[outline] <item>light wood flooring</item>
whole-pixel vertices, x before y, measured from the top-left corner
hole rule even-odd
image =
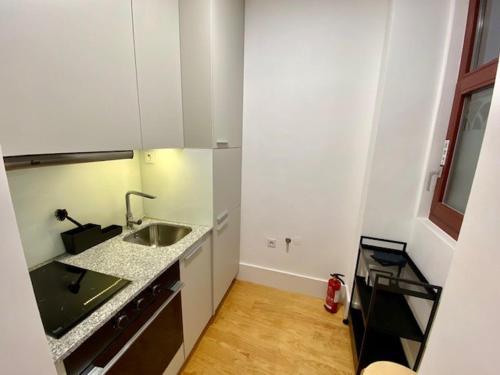
[[[242,281],[235,281],[218,312],[198,343],[181,373],[185,375],[206,374],[307,374],[354,375],[349,328],[342,323],[342,310],[334,315],[324,311],[322,299],[282,291]]]

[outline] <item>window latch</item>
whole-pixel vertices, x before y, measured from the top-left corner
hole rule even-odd
[[[444,142],[441,158],[439,168],[440,169],[436,170],[430,171],[429,176],[427,182],[427,186],[426,190],[431,191],[432,184],[434,177],[438,178],[441,177],[442,171],[444,166],[446,162],[447,156],[448,153],[450,140],[446,139]]]
[[[434,170],[429,172],[429,177],[428,177],[426,190],[429,192],[431,191],[432,182],[435,175],[437,179],[438,178],[441,176],[442,169],[441,165],[440,168],[438,170]]]

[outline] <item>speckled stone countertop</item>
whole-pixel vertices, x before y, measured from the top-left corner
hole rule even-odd
[[[122,234],[77,255],[66,254],[59,257],[56,260],[64,263],[99,272],[120,277],[132,281],[129,285],[115,295],[111,299],[61,338],[57,339],[47,336],[48,341],[54,362],[60,361],[66,357],[144,289],[167,268],[182,256],[184,252],[194,245],[202,242],[211,231],[210,227],[151,219],[144,219],[143,225],[135,227],[133,231],[150,224],[157,222],[167,223],[191,227],[192,231],[185,237],[175,244],[170,246],[153,248],[123,241],[123,237],[130,233],[129,229],[124,229]]]

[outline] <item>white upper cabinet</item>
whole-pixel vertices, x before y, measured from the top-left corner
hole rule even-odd
[[[121,0],[80,0],[47,2],[23,0],[5,0],[0,3],[0,45],[2,65],[0,71],[0,141],[3,146],[5,155],[134,149],[140,148],[141,144],[133,38],[132,13],[130,2]]]
[[[185,146],[197,148],[241,147],[243,91],[243,54],[244,32],[244,0],[180,0],[180,27],[182,78],[182,88]]]
[[[179,7],[178,0],[133,0],[133,16],[139,102],[140,106],[142,137],[143,149],[164,148],[178,148],[184,146],[183,131],[181,81],[179,26]]]
[[[180,32],[182,79],[182,88],[184,131],[184,142],[186,147],[212,148],[211,103],[211,76],[210,53],[210,0],[180,0]]]
[[[211,57],[212,67],[212,98],[214,146],[241,147],[242,129],[243,94],[244,37],[244,0],[212,0],[212,53]]]

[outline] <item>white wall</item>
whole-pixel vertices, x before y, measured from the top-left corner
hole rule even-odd
[[[440,1],[427,0],[421,1],[402,0],[393,2],[384,74],[381,84],[383,89],[378,100],[380,104],[379,115],[376,119],[377,134],[374,138],[374,151],[369,173],[363,228],[364,234],[408,241],[410,254],[429,281],[438,285],[444,285],[453,254],[454,240],[427,219],[432,193],[425,191],[427,174],[438,166],[441,147],[448,124],[460,58],[467,5],[468,1],[463,1],[457,7],[454,0]],[[422,328],[426,323],[432,306],[428,303],[411,299],[410,304]],[[418,349],[411,341],[404,340],[403,344],[410,364],[414,362]]]
[[[495,373],[490,367],[490,362],[484,359],[493,357],[494,341],[488,342],[491,334],[500,330],[491,323],[497,321],[494,312],[497,308],[495,300],[500,291],[495,285],[495,280],[485,280],[488,276],[498,273],[499,266],[494,241],[487,238],[493,236],[498,225],[498,218],[494,216],[494,208],[486,207],[487,197],[491,197],[498,189],[498,176],[483,176],[483,190],[476,195],[478,214],[474,213],[472,195],[465,217],[467,222],[476,232],[467,239],[467,225],[465,221],[458,243],[427,219],[435,183],[429,191],[425,191],[430,172],[438,168],[442,146],[448,125],[461,55],[468,5],[468,0],[451,0],[448,4],[444,2],[394,2],[394,7],[418,7],[421,11],[426,9],[427,15],[413,16],[418,13],[416,8],[411,13],[407,24],[399,24],[408,31],[412,24],[410,19],[430,20],[440,31],[429,38],[429,45],[436,46],[440,43],[444,52],[442,63],[436,60],[434,70],[434,81],[431,93],[433,101],[426,101],[426,122],[420,117],[422,128],[413,127],[412,121],[402,121],[384,136],[384,122],[379,122],[375,148],[381,149],[382,157],[374,157],[364,229],[368,234],[379,235],[404,234],[403,240],[409,240],[409,252],[430,282],[445,286],[445,291],[420,372],[424,374],[467,374],[471,373],[484,374]],[[498,171],[498,154],[492,155],[499,142],[490,141],[489,152],[484,144],[481,159],[489,159],[489,170]],[[418,150],[410,148],[412,155],[390,145],[395,140],[404,143],[419,144]],[[396,115],[400,109],[396,96],[391,99],[386,87],[384,95]],[[408,93],[407,100],[415,106],[425,103],[418,99],[418,92]],[[395,160],[398,182],[389,184],[392,172],[391,158]],[[491,112],[488,128],[494,127],[499,117],[497,104],[496,120]],[[473,189],[479,190],[480,171],[478,166]],[[498,140],[499,131],[497,126],[494,131],[490,130],[490,138]],[[428,307],[411,305],[416,309],[417,317]],[[411,70],[429,60],[414,60]],[[398,158],[400,151],[408,169],[404,169]],[[459,253],[463,243],[467,243],[466,256]],[[382,219],[384,209],[389,213],[389,220]],[[391,73],[389,61],[387,69],[388,81]],[[397,204],[393,206],[386,199],[394,199]],[[464,295],[469,297],[470,303],[464,304]],[[483,273],[487,263],[489,274]],[[412,106],[403,113],[411,113]],[[385,159],[385,170],[380,161]],[[409,119],[421,116],[415,113]],[[495,103],[499,104],[498,91]],[[409,191],[408,180],[413,184]],[[424,31],[419,36],[425,35],[425,28],[420,29]],[[379,173],[373,182],[378,167]],[[404,51],[401,45],[397,51]],[[486,218],[488,225],[483,225]],[[401,28],[400,37],[404,34]]]
[[[204,225],[211,225],[213,214],[213,186],[212,167],[213,159],[212,150],[202,149],[164,149],[145,151],[152,154],[154,163],[145,163],[144,152],[140,152],[143,191],[157,196],[156,200],[144,200],[144,206],[145,215],[150,217],[188,223]]]
[[[323,279],[334,271],[350,274],[353,268],[359,233],[359,212],[370,136],[388,13],[388,1],[273,0],[247,0],[245,27],[245,72],[242,195],[241,261],[245,265],[255,265]],[[276,249],[266,248],[266,237],[276,238],[278,242]],[[289,252],[285,252],[285,236],[294,238]]]
[[[373,154],[371,162],[363,226],[363,234],[405,241],[409,240],[413,222],[415,217],[415,208],[420,192],[420,180],[426,153],[429,132],[431,127],[437,99],[437,88],[439,84],[445,50],[450,1],[425,0],[421,1],[407,0],[392,1],[389,33],[385,61],[385,70],[382,82],[383,90],[379,104]]]
[[[447,54],[443,67],[440,86],[438,90],[439,97],[432,127],[429,133],[428,148],[426,158],[421,176],[419,200],[417,204],[417,217],[414,221],[412,234],[409,243],[410,252],[415,261],[425,273],[430,281],[442,285],[446,279],[453,255],[456,241],[428,219],[435,183],[435,178],[432,179],[430,192],[426,190],[430,173],[438,169],[443,145],[449,123],[450,116],[461,56],[468,9],[468,0],[453,0],[450,12],[450,24],[448,29],[447,44],[446,48]]]
[[[30,282],[25,262],[22,255],[22,249],[3,165],[0,161],[0,226],[2,242],[2,262],[0,262],[0,298],[3,307],[0,312],[0,356],[1,372],[5,374],[19,375],[30,374],[39,374],[44,375],[55,374],[55,369],[50,356],[42,325],[35,302],[35,298]]]
[[[54,216],[54,211],[58,208],[66,208],[70,216],[83,223],[89,222],[105,226],[113,224],[125,225],[125,193],[129,190],[141,190],[141,178],[137,154],[133,160],[122,160],[36,168],[10,171],[7,174],[26,260],[30,268],[65,252],[60,236],[61,232],[75,227],[70,221],[58,222]],[[135,217],[143,217],[142,198],[132,197],[132,207]]]
[[[500,271],[500,256],[497,235],[500,224],[500,200],[496,199],[500,190],[500,90],[497,84],[494,94],[481,152],[466,213],[446,284],[439,310],[429,341],[427,350],[419,373],[424,375],[457,374],[498,374],[498,369],[495,360],[498,355],[498,335],[500,328],[498,317],[500,289],[498,278]],[[500,78],[500,71],[497,75],[497,83]]]
[[[393,2],[389,42],[387,47],[385,74],[381,83],[383,90],[378,99],[380,103],[380,114],[376,119],[377,133],[374,140],[374,154],[370,169],[366,206],[363,224],[363,233],[376,236],[386,237],[408,241],[410,254],[430,281],[440,285],[444,283],[453,254],[455,241],[428,219],[434,184],[426,191],[429,173],[438,168],[441,151],[448,125],[461,55],[468,5],[468,0],[432,1],[428,0],[416,2],[404,0]],[[421,21],[425,19],[425,28]]]

